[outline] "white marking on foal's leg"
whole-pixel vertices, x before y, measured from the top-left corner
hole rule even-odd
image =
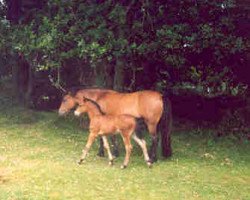
[[[85,159],[90,148],[96,137],[95,133],[93,134],[94,133],[90,133],[88,137],[87,143],[85,147],[82,152],[82,154],[79,161],[78,160],[78,164],[81,164]]]
[[[82,152],[82,154],[79,161],[78,160],[78,164],[82,164],[82,163],[85,159],[89,150],[89,148],[85,147]]]
[[[113,165],[113,159],[114,159],[110,149],[110,147],[107,139],[106,136],[102,136],[104,144],[104,147],[107,151],[109,159],[109,165]]]
[[[148,166],[151,167],[152,164],[149,157],[147,149],[145,140],[139,138],[134,134],[133,133],[132,137],[135,141],[141,148],[143,152],[145,161],[146,161]]]
[[[131,156],[132,147],[130,139],[131,138],[127,136],[132,134],[125,134],[125,137],[122,133],[122,137],[124,142],[126,153],[124,161],[122,166],[121,167],[122,169],[126,168],[129,162],[130,154]]]

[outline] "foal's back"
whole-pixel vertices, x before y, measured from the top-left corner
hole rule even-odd
[[[100,132],[103,134],[108,134],[117,132],[130,131],[134,130],[136,126],[136,122],[135,118],[129,115],[115,115],[117,116],[111,115],[101,115],[97,116],[90,121],[90,129],[93,130]]]

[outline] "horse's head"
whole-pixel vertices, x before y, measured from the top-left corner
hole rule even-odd
[[[75,98],[70,94],[65,94],[67,95],[63,96],[63,98],[58,112],[60,116],[67,114],[69,111],[75,107],[77,103]]]

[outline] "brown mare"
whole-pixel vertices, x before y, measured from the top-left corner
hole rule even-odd
[[[87,142],[80,159],[79,164],[84,160],[92,144],[98,135],[103,138],[104,146],[107,151],[109,158],[109,162],[111,166],[113,163],[113,157],[111,153],[109,145],[106,136],[113,134],[120,133],[123,139],[125,147],[126,153],[125,158],[123,164],[120,168],[126,168],[128,164],[132,148],[131,141],[131,136],[135,140],[142,149],[144,156],[145,161],[146,161],[149,167],[151,164],[148,154],[145,141],[137,137],[134,132],[136,127],[136,122],[135,118],[129,115],[105,115],[100,109],[99,105],[91,100],[84,98],[83,102],[79,104],[77,108],[74,113],[76,116],[80,116],[83,113],[87,113],[90,120],[89,129],[89,134]]]
[[[172,119],[171,105],[170,100],[158,92],[149,90],[145,90],[131,93],[120,93],[113,90],[101,89],[72,89],[64,96],[59,109],[59,115],[63,115],[67,113],[77,105],[83,103],[83,96],[96,102],[97,102],[101,109],[105,114],[114,115],[120,115],[125,114],[130,115],[136,118],[142,118],[146,124],[152,140],[152,143],[150,151],[150,157],[152,161],[157,161],[157,149],[158,143],[157,124],[161,134],[161,139],[162,155],[165,157],[169,157],[172,153],[170,137],[170,131]]]

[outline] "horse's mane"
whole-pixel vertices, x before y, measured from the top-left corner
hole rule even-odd
[[[99,111],[102,115],[106,115],[105,114],[101,109],[100,105],[96,102],[88,98],[85,98],[84,96],[84,101],[87,102],[85,101],[90,102],[96,106]]]
[[[90,86],[92,87],[84,86],[73,86],[75,87],[68,88],[67,91],[69,93],[73,96],[75,96],[79,90],[85,90],[98,89],[109,90],[111,89],[105,88],[104,88],[96,86]]]
[[[80,85],[82,86],[76,86],[68,88],[67,89],[66,91],[72,95],[75,96],[78,91],[81,90],[85,89],[89,89],[89,87],[85,85]],[[93,87],[93,90],[95,88],[96,90],[97,87]]]

